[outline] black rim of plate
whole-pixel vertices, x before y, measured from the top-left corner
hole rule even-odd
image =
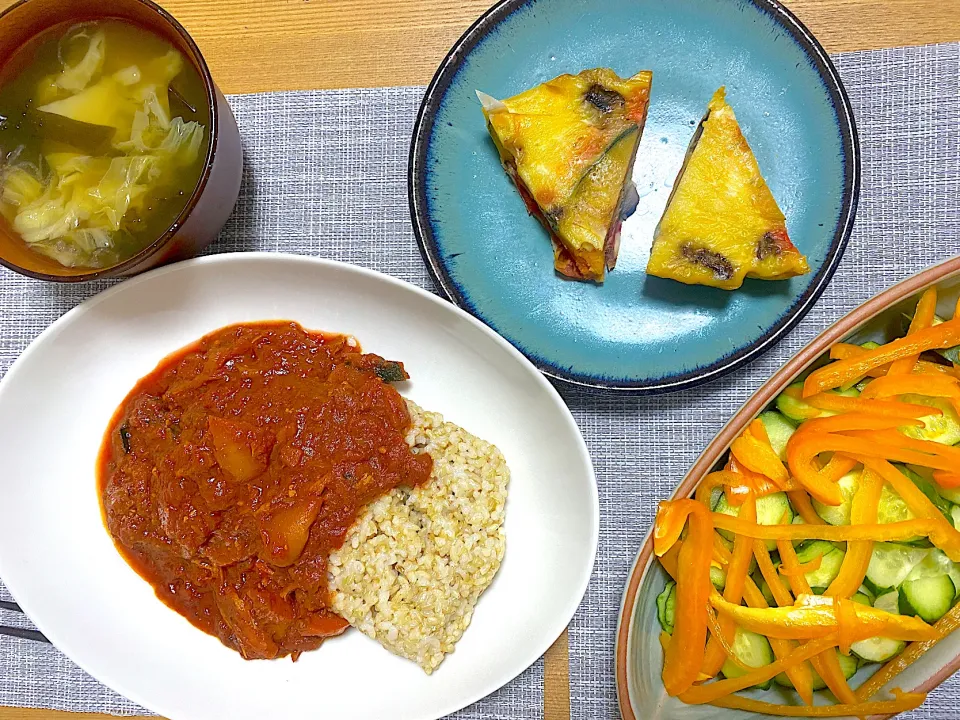
[[[777,0],[742,0],[765,12],[790,34],[807,55],[819,73],[837,114],[844,161],[844,181],[840,215],[834,236],[822,267],[792,306],[756,340],[702,368],[649,381],[611,380],[572,373],[535,357],[529,358],[546,376],[578,386],[638,394],[657,394],[682,390],[707,383],[735,370],[766,352],[798,324],[823,293],[837,268],[851,234],[860,194],[861,161],[858,135],[850,102],[838,73],[825,50],[805,26]],[[432,276],[449,299],[482,321],[486,322],[466,299],[447,271],[438,251],[429,216],[426,192],[427,154],[437,111],[464,60],[491,31],[514,12],[528,4],[547,0],[501,0],[469,27],[445,56],[427,88],[416,117],[410,148],[408,170],[408,199],[413,227],[420,250]]]

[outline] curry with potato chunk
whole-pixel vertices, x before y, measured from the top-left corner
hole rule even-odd
[[[331,609],[327,560],[367,504],[399,486],[416,487],[429,480],[433,462],[429,454],[414,454],[404,438],[412,422],[405,401],[389,382],[408,378],[401,364],[365,353],[348,337],[308,332],[292,321],[233,325],[219,330],[167,358],[124,399],[108,428],[99,460],[99,488],[106,527],[122,555],[154,588],[159,598],[194,624],[249,659],[282,657],[317,648],[326,638],[343,632],[349,624]]]

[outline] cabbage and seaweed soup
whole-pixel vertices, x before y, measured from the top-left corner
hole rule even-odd
[[[105,268],[120,263],[157,239],[174,223],[198,183],[209,145],[210,113],[201,76],[181,53],[159,36],[122,20],[106,20],[79,24],[60,24],[35,38],[10,58],[0,75],[0,216],[29,248],[67,267]]]

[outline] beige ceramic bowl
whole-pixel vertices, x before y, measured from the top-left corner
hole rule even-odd
[[[960,294],[960,255],[922,272],[882,292],[833,324],[789,361],[748,400],[708,446],[676,489],[673,498],[691,496],[702,477],[714,469],[725,455],[732,441],[806,368],[837,342],[888,341],[901,333],[902,312],[913,309],[921,292],[935,284],[939,291],[938,314],[951,317]],[[665,693],[661,679],[662,660],[655,598],[663,589],[667,576],[654,557],[652,532],[646,538],[628,578],[622,603],[616,639],[615,668],[619,704],[623,720],[743,720],[770,717],[765,715],[704,705],[687,705]],[[891,685],[906,690],[929,691],[960,668],[960,632],[954,632],[935,646],[896,678]],[[788,695],[776,685],[769,691],[752,690],[746,695],[771,702],[787,702]],[[851,682],[855,687],[880,666],[872,665],[861,669]]]

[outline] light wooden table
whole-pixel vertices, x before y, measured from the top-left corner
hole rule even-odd
[[[490,5],[492,0],[160,0],[185,26],[199,44],[221,89],[227,94],[278,90],[389,86],[427,84],[442,57],[462,32]],[[960,40],[960,0],[785,0],[789,7],[821,41],[829,53]],[[567,636],[565,632],[548,652],[545,659],[544,720],[570,720],[570,708]],[[0,707],[0,720],[104,720],[109,716],[16,709]],[[14,0],[0,0],[0,10],[12,4]]]

